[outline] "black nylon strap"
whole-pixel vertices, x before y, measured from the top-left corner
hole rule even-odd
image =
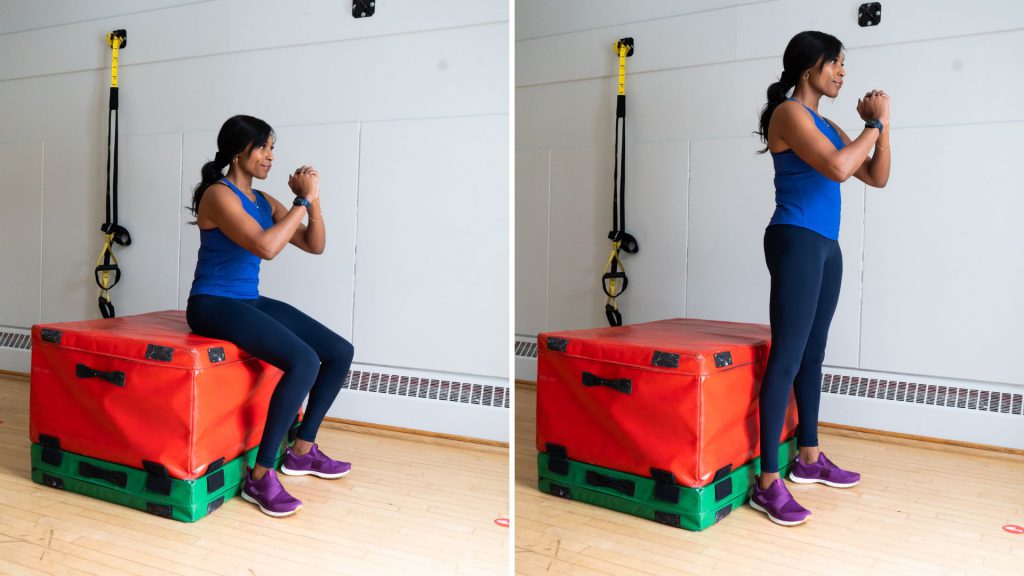
[[[85,478],[98,479],[105,481],[121,488],[126,488],[127,482],[127,473],[119,471],[106,469],[84,461],[79,462],[78,471],[79,475]]]
[[[671,471],[651,468],[651,476],[655,481],[654,495],[656,499],[673,504],[678,504],[680,495],[680,488],[677,484],[674,474]]]
[[[564,498],[571,499],[571,491],[569,487],[558,484],[553,482],[549,482],[549,493],[556,496]]]
[[[224,470],[222,469],[225,459],[222,457],[207,467],[206,477],[207,485],[207,493],[211,494],[225,485],[225,477]]]
[[[39,438],[42,449],[42,453],[41,460],[45,463],[60,467],[62,460],[62,452],[59,439],[56,437],[40,434]]]
[[[632,497],[635,493],[635,482],[625,479],[620,479],[605,475],[592,470],[587,470],[585,478],[587,484],[597,487],[606,487],[617,491],[627,496]]]
[[[76,364],[76,377],[81,379],[98,378],[120,387],[124,387],[126,383],[126,379],[125,372],[118,371],[104,372],[93,369],[83,364]]]
[[[49,474],[43,473],[43,484],[50,487],[58,489],[64,489],[64,484],[63,479]]]
[[[679,514],[669,513],[670,512],[655,511],[655,521],[674,527],[679,528],[681,519]]]
[[[171,518],[173,511],[171,506],[158,504],[153,502],[147,502],[146,508],[147,512],[166,518]]]
[[[222,496],[208,503],[207,514],[210,514],[219,508],[224,502],[224,497]]]
[[[727,498],[732,495],[733,486],[731,476],[715,484],[715,499],[717,503]]]
[[[583,372],[582,377],[582,382],[583,386],[588,387],[605,386],[625,394],[631,394],[631,379],[605,379],[588,372]]]
[[[171,480],[165,466],[155,462],[143,460],[143,467],[147,474],[145,485],[146,490],[150,492],[166,495],[170,495],[172,486]]]
[[[562,475],[567,475],[570,468],[570,462],[567,455],[567,451],[565,447],[557,444],[546,443],[546,452],[548,455],[548,471]]]

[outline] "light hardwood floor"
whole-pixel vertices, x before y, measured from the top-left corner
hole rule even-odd
[[[515,560],[517,574],[627,575],[714,574],[824,574],[828,576],[878,574],[963,574],[1024,575],[1024,536],[1007,533],[1001,527],[1010,523],[1024,526],[1024,457],[969,450],[952,451],[842,435],[821,429],[821,446],[836,463],[863,473],[862,484],[848,490],[789,484],[790,490],[814,514],[807,524],[790,528],[773,525],[764,515],[744,506],[704,532],[689,532],[600,508],[540,493],[536,488],[535,387],[516,385],[516,537]]]
[[[509,529],[496,525],[494,519],[508,516],[508,449],[454,442],[421,440],[415,437],[352,432],[324,426],[318,439],[326,454],[352,461],[355,469],[347,478],[332,481],[305,476],[283,480],[289,491],[304,502],[304,508],[291,518],[273,519],[237,497],[195,524],[181,523],[106,502],[34,484],[30,478],[28,426],[28,381],[0,376],[0,574],[97,575],[348,575],[412,575],[429,574],[502,575],[508,573]]]

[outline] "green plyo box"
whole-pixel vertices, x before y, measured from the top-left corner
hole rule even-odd
[[[552,459],[548,454],[538,453],[538,471],[541,491],[563,497],[600,506],[695,531],[702,530],[714,524],[734,509],[747,501],[756,475],[760,473],[760,458],[756,458],[736,469],[723,474],[709,485],[697,488],[679,486],[669,479],[644,477],[567,459]],[[780,475],[787,475],[797,452],[796,439],[792,438],[779,446]]]
[[[182,480],[168,477],[151,470],[137,469],[65,451],[54,451],[34,443],[31,447],[32,477],[34,482],[123,505],[184,522],[194,522],[212,513],[226,501],[240,494],[247,469],[255,464],[258,446],[251,449],[227,463],[212,465],[203,477],[193,480]],[[289,442],[285,441],[279,449],[275,461],[275,468],[280,465]]]

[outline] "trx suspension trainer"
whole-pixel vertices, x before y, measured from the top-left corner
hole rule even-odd
[[[111,85],[109,95],[106,182],[106,220],[100,229],[105,234],[104,245],[97,260],[95,271],[95,277],[100,290],[98,304],[103,318],[115,318],[115,311],[108,292],[120,281],[121,272],[113,251],[113,244],[127,246],[131,244],[130,232],[118,224],[118,59],[119,49],[126,46],[126,30],[114,30],[106,36],[106,40],[112,51]],[[111,141],[113,141],[113,152],[111,152]]]
[[[623,323],[616,299],[628,287],[628,279],[619,256],[620,250],[633,255],[640,250],[636,239],[625,230],[625,153],[626,149],[625,124],[626,106],[625,83],[625,66],[626,58],[633,55],[634,49],[633,38],[622,38],[613,44],[618,58],[618,91],[616,108],[615,161],[613,185],[613,226],[607,237],[612,241],[611,252],[602,277],[602,287],[607,297],[605,311],[610,326],[619,326]]]

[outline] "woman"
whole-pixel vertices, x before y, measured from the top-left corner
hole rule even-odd
[[[248,116],[234,116],[225,122],[218,135],[216,157],[202,167],[202,182],[195,187],[192,206],[201,239],[197,267],[187,307],[187,320],[192,330],[201,335],[227,340],[284,372],[272,395],[255,465],[247,474],[241,496],[257,505],[266,514],[278,517],[295,513],[302,503],[286,492],[273,469],[276,452],[308,393],[309,401],[293,447],[287,451],[281,470],[290,475],[310,474],[323,478],[338,478],[350,472],[351,464],[330,459],[314,443],[321,422],[343,384],[353,357],[353,346],[343,338],[288,304],[259,295],[258,277],[261,260],[276,257],[288,242],[311,254],[321,254],[325,246],[325,226],[320,208],[318,172],[310,166],[299,167],[289,178],[289,186],[296,196],[290,208],[252,188],[253,178],[265,179],[272,167],[275,135],[267,122]],[[308,214],[308,227],[302,224],[303,216]],[[298,285],[295,292],[301,297],[303,290]]]
[[[762,112],[758,133],[771,153],[775,168],[776,210],[763,237],[766,261],[771,277],[770,314],[772,345],[760,394],[760,440],[762,473],[756,484],[750,505],[783,526],[805,523],[811,513],[796,502],[779,476],[779,442],[791,388],[795,393],[799,419],[798,437],[799,455],[790,474],[791,481],[847,488],[858,484],[861,475],[837,467],[818,448],[817,428],[821,373],[829,327],[838,301],[842,274],[842,258],[838,240],[840,216],[840,183],[853,176],[876,189],[886,186],[890,170],[888,96],[880,90],[873,90],[857,103],[857,112],[866,123],[864,131],[853,141],[841,128],[816,113],[821,96],[837,97],[845,76],[843,46],[839,40],[825,33],[809,31],[795,35],[784,52],[782,78],[767,89],[768,101]],[[792,98],[785,97],[792,87]]]

